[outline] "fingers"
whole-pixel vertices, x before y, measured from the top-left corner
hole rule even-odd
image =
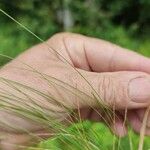
[[[150,59],[140,55],[136,53],[107,42],[100,40],[96,39],[75,34],[70,34],[59,34],[53,37],[53,39],[58,38],[61,42],[61,46],[64,48],[59,51],[59,47],[57,44],[56,48],[67,60],[71,61],[75,67],[82,69],[87,70],[98,72],[131,71],[140,71],[150,73]],[[149,100],[149,81],[144,80],[140,77],[135,77],[129,81],[135,81],[131,84],[125,85],[124,83],[127,83],[126,79],[129,77],[125,79],[121,79],[120,85],[123,83],[125,90],[128,88],[129,96],[123,98],[119,94],[124,95],[126,90],[121,93],[120,86],[119,86],[115,89],[114,87],[116,87],[118,82],[114,80],[115,84],[110,84],[110,87],[115,91],[110,91],[108,87],[108,83],[106,84],[96,83],[104,86],[100,91],[96,90],[100,93],[100,96],[104,102],[110,106],[112,106],[111,103],[115,103],[118,108],[123,108],[127,107],[132,108],[137,108],[144,107],[148,106]],[[122,129],[119,127],[122,127],[122,123],[121,119],[114,124],[114,126],[117,126],[116,134],[121,134]],[[131,123],[135,131],[139,133],[139,127],[135,124],[137,124],[137,118],[135,117]],[[144,113],[140,112],[138,113],[139,117],[138,122],[139,122],[139,126],[143,123],[141,121]],[[119,97],[117,94],[116,89],[119,89],[118,92]],[[146,133],[148,134],[149,130],[148,128]],[[98,87],[95,83],[94,87]],[[107,93],[104,89],[103,88],[107,89]],[[135,89],[131,92],[130,89]],[[149,125],[149,119],[148,121],[148,127]],[[87,102],[83,103],[86,105]],[[103,77],[107,80],[107,78]],[[130,98],[130,94],[132,95]],[[95,102],[92,103],[95,104]]]
[[[150,100],[150,92],[149,94],[150,88],[150,77],[148,74],[140,72],[120,72],[104,73],[98,74],[100,73],[94,73],[79,70],[87,81],[85,81],[82,77],[75,74],[71,74],[70,77],[72,79],[72,83],[66,78],[65,80],[81,91],[88,94],[92,97],[95,90],[98,94],[99,96],[99,102],[108,106],[111,107],[115,106],[116,109],[122,109],[129,108],[127,109],[138,108],[147,107],[150,103],[149,98]],[[80,104],[80,107],[85,106],[94,106],[94,107],[98,105],[97,101],[94,99],[86,99],[86,100],[74,98],[71,102],[75,104],[78,103]],[[93,90],[91,87],[91,85],[95,89]]]
[[[120,71],[141,71],[145,72],[150,73],[150,59],[140,55],[136,53],[120,47],[114,44],[98,39],[88,37],[76,34],[66,33],[60,33],[62,34],[57,34],[52,37],[49,41],[50,44],[53,48],[70,62],[72,62],[75,67],[86,70],[91,70],[97,72],[101,72]]]
[[[74,120],[78,121],[79,119],[82,120],[88,120],[86,119],[96,122],[101,122],[105,123],[108,128],[116,135],[120,137],[122,137],[126,135],[127,133],[127,129],[123,116],[118,112],[114,112],[113,117],[109,115],[110,114],[104,112],[98,108],[91,109],[87,108],[82,108],[84,109],[81,109],[77,111],[74,112],[76,112],[78,117],[75,120],[73,116],[72,118],[73,122]]]
[[[113,122],[111,122],[111,128],[115,135],[120,136],[118,137],[122,137],[126,135],[128,130],[127,129],[126,125],[124,123],[124,118],[123,120],[122,116],[118,115],[117,116],[115,120],[113,124]]]
[[[140,133],[141,128],[143,123],[143,120],[140,120],[138,115],[137,112],[133,111],[129,111],[128,114],[128,119],[132,128],[136,133]],[[145,131],[145,135],[150,135],[150,130],[149,126],[147,126]]]
[[[85,41],[86,48],[85,48],[87,56],[87,58],[92,69],[93,70],[98,72],[119,71],[141,71],[150,73],[150,59],[140,55],[134,52],[130,51],[129,50],[118,46],[105,41],[100,40],[91,38],[87,38],[86,43]]]
[[[145,113],[146,109],[140,109],[136,111],[138,118],[142,123]],[[150,128],[150,114],[147,119],[147,127]]]

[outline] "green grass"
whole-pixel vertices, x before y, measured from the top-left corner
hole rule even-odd
[[[86,135],[87,141],[93,143],[90,145],[90,149],[93,150],[98,150],[96,149],[103,150],[111,150],[113,149],[112,146],[114,143],[115,150],[119,149],[120,150],[137,150],[138,148],[139,136],[136,134],[131,130],[129,130],[130,139],[129,140],[129,136],[127,136],[119,140],[117,137],[115,137],[105,125],[101,123],[94,123],[87,121],[86,120],[83,124]],[[73,150],[82,150],[82,147],[83,149],[85,143],[83,140],[83,139],[78,140],[74,140],[74,138],[70,136],[65,135],[61,135],[51,139],[47,140],[40,143],[38,147],[41,148],[49,149],[53,149],[70,150],[70,146]],[[79,134],[77,130],[76,129],[75,125],[72,125],[71,127],[67,129],[71,135],[72,134],[76,136],[79,136]],[[150,148],[150,144],[149,140],[150,140],[148,137],[146,139],[145,137],[144,150],[148,150]],[[80,127],[77,128],[82,128],[80,124],[76,124]],[[130,145],[130,140],[131,140],[132,142],[132,146]],[[94,136],[96,135],[92,132],[97,133],[96,137]],[[119,143],[120,141],[120,145]]]

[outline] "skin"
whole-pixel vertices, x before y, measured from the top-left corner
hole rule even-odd
[[[88,37],[82,35],[69,33],[59,33],[50,38],[46,43],[39,44],[26,51],[9,63],[4,66],[0,71],[0,77],[12,80],[29,86],[41,91],[46,94],[52,94],[57,99],[62,99],[62,101],[67,107],[76,111],[79,109],[81,114],[82,119],[90,119],[96,121],[102,121],[101,116],[97,114],[97,112],[89,106],[91,106],[97,109],[97,103],[93,98],[92,91],[95,90],[101,98],[103,103],[110,108],[115,108],[115,111],[118,117],[115,121],[115,123],[111,122],[110,127],[115,134],[119,136],[123,136],[127,134],[127,129],[124,125],[125,110],[128,109],[127,119],[135,132],[139,133],[140,131],[145,110],[150,104],[150,63],[150,59],[105,41],[99,39]],[[58,79],[82,91],[88,95],[88,99],[84,94],[86,102],[82,99],[66,92],[63,88],[57,87],[57,91],[53,86],[49,86],[46,81],[30,71],[28,67],[20,62],[23,62],[42,73]],[[11,144],[21,144],[29,141],[29,137],[19,131],[15,131],[6,127],[1,127],[1,135],[5,135],[1,142],[1,148],[5,150],[9,150],[16,149]],[[0,117],[5,121],[17,127],[21,126],[23,128],[35,133],[43,132],[43,126],[39,125],[34,122],[25,119],[21,119],[10,112],[6,112],[4,110],[0,112]],[[57,112],[62,110],[62,113],[56,113],[53,117],[59,118],[63,122],[67,116],[64,109],[53,105],[37,95],[33,95],[36,101],[43,109],[53,109]],[[7,84],[1,83],[1,89],[5,89],[9,92],[13,92],[18,96],[24,98],[24,96],[8,86]],[[148,119],[145,135],[150,135],[150,118]],[[77,72],[81,73],[92,86],[93,90],[87,83]],[[32,91],[25,91],[27,95],[32,95]],[[70,65],[76,68],[76,72]],[[13,104],[18,104],[14,100]],[[54,53],[53,49],[57,50]]]

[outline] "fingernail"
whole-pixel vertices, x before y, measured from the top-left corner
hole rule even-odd
[[[130,84],[129,85],[129,95],[132,101],[141,103],[148,102],[150,99],[150,80],[147,80],[149,79],[142,77],[144,78],[138,78],[131,80]]]

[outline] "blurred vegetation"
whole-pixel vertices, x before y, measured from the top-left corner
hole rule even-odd
[[[149,11],[150,5],[150,0],[27,0],[0,0],[0,8],[4,10],[13,17],[21,23],[27,27],[33,32],[40,37],[45,40],[47,39],[55,33],[65,31],[69,31],[79,33],[104,39],[141,53],[146,56],[150,56],[150,15]],[[6,16],[0,12],[0,54],[3,54],[14,57],[31,46],[39,42],[37,39],[22,29]],[[93,124],[90,122],[85,122],[85,129],[87,134],[87,138],[97,145],[98,147],[102,146],[104,150],[107,149],[112,149],[112,143],[113,135],[111,135],[107,128],[101,124]],[[54,140],[43,141],[39,146],[44,148],[57,149],[61,148],[62,143],[59,137]],[[72,149],[82,149],[84,142],[82,141],[77,144],[73,139],[64,136],[62,137],[66,142],[74,146]],[[128,138],[125,137],[121,142],[121,148],[123,145],[123,149],[128,150],[129,148],[129,143]],[[133,143],[135,142],[133,149],[137,149],[138,136],[132,133],[130,134],[133,139]],[[0,59],[0,65],[4,64],[9,60],[1,56]],[[94,139],[91,131],[93,128],[98,135],[98,140]],[[77,133],[73,127],[67,129],[72,133]],[[150,148],[148,140],[146,138],[147,142],[145,150]],[[63,142],[65,150],[70,149]]]
[[[87,121],[86,121],[82,123],[82,126],[80,123],[72,125],[72,126],[67,129],[68,133],[67,135],[63,134],[45,141],[41,142],[38,146],[40,148],[42,148],[50,150],[71,150],[69,149],[76,150],[81,150],[85,149],[92,150],[137,150],[138,148],[139,140],[139,136],[135,134],[132,130],[129,129],[129,131],[128,135],[122,138],[115,137],[105,125],[101,123],[94,123]],[[145,139],[143,150],[149,150],[150,146],[149,138],[147,136]],[[81,137],[81,132],[83,135],[83,137]],[[78,129],[81,129],[79,133]]]
[[[106,0],[54,0],[32,0],[28,1],[24,0],[0,0],[0,8],[4,10],[9,14],[26,26],[32,31],[43,39],[47,39],[56,32],[69,31],[80,33],[100,38],[111,41],[124,47],[138,51],[145,55],[150,56],[150,42],[149,38],[150,32],[150,23],[148,22],[150,19],[149,6],[150,8],[150,0]],[[36,38],[29,34],[17,25],[7,17],[4,14],[0,13],[0,42],[1,40],[0,52],[14,57],[19,53],[32,45],[39,42]],[[0,59],[0,64],[3,64],[8,60]]]

